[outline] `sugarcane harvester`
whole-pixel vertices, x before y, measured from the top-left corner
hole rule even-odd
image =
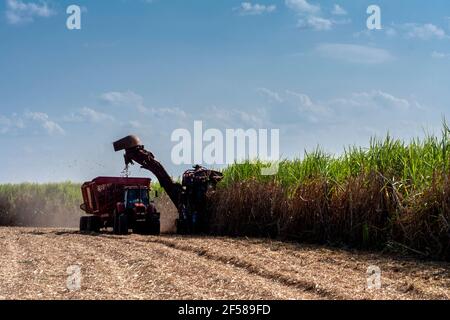
[[[223,175],[221,172],[207,169],[201,166],[197,165],[193,168],[184,172],[181,183],[173,181],[173,180],[162,165],[151,152],[146,150],[137,136],[130,135],[113,143],[115,152],[125,150],[124,158],[126,169],[130,165],[136,163],[153,173],[166,193],[177,209],[179,215],[176,224],[177,233],[182,234],[192,234],[204,232],[206,229],[206,199],[208,190],[215,189],[218,182],[222,181]]]

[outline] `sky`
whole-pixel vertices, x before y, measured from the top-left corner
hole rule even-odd
[[[137,134],[173,176],[180,175],[188,166],[172,164],[171,151],[175,144],[170,138],[176,128],[192,129],[195,120],[203,121],[204,128],[280,129],[280,155],[284,158],[301,157],[305,151],[320,147],[329,153],[340,154],[349,145],[367,146],[371,136],[384,137],[388,132],[394,137],[409,140],[429,132],[439,134],[443,117],[450,118],[450,2],[443,0],[429,2],[414,0],[359,1],[275,0],[239,1],[227,0],[112,0],[106,1],[0,0],[0,183],[76,181],[81,182],[103,175],[120,175],[124,166],[121,153],[114,153],[111,142],[131,133]],[[81,30],[69,30],[66,25],[68,6],[73,4],[81,7]],[[368,30],[366,23],[368,6],[374,4],[380,8],[382,30]],[[136,167],[130,172],[135,176],[147,176],[147,172]]]

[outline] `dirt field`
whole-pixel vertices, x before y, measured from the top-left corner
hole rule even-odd
[[[384,255],[353,252],[314,246],[281,243],[267,240],[193,237],[163,236],[159,237],[134,235],[126,236],[102,235],[81,235],[75,230],[19,228],[0,228],[0,299],[259,299],[450,299],[450,264],[395,258]],[[382,289],[367,290],[367,267],[373,264],[381,268]],[[81,269],[81,289],[74,291],[67,290],[67,267],[77,264]]]

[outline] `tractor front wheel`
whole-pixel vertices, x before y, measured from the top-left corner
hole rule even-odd
[[[160,218],[159,214],[153,214],[147,216],[144,221],[139,221],[135,222],[135,224],[133,230],[134,233],[146,235],[159,235],[160,233]]]
[[[126,214],[122,213],[123,214],[119,214],[116,212],[114,212],[113,217],[113,233],[117,235],[127,235],[128,233],[128,218]]]

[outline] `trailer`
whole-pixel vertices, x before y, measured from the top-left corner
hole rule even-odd
[[[147,234],[160,234],[160,214],[157,210],[150,196],[151,184],[151,178],[107,177],[98,177],[90,181],[84,183],[81,188],[83,202],[80,208],[89,215],[80,217],[80,232],[98,232],[102,229],[111,228],[115,234],[128,234],[130,228],[134,233]]]

